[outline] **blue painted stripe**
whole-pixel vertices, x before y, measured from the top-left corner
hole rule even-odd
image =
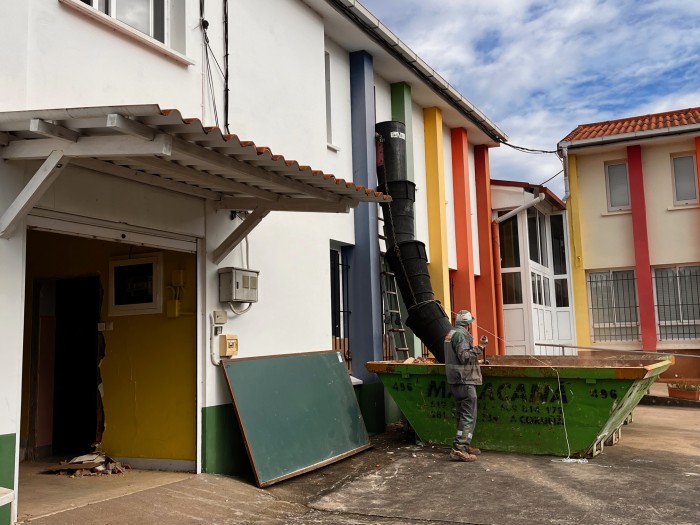
[[[378,382],[377,376],[366,371],[364,364],[369,361],[382,359],[381,333],[380,260],[378,236],[377,205],[372,203],[361,203],[354,211],[355,245],[349,252],[350,324],[350,350],[352,354],[352,374],[366,382]],[[371,55],[364,51],[350,52],[351,127],[352,147],[353,183],[376,188],[376,178],[374,132],[375,122],[373,59]]]

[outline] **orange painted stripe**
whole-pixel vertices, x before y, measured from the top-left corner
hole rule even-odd
[[[468,158],[468,137],[467,130],[463,128],[453,128],[451,132],[452,165],[453,181],[455,228],[455,241],[457,264],[457,269],[452,272],[454,302],[452,308],[456,312],[463,309],[468,309],[477,318],[478,312],[476,301],[471,210],[471,194]],[[472,334],[476,339],[478,336],[478,327],[474,327]]]
[[[474,146],[475,175],[477,203],[477,221],[479,236],[480,274],[475,280],[477,308],[479,315],[477,322],[482,331],[486,333],[493,344],[486,347],[492,355],[497,352],[496,338],[504,336],[498,332],[497,323],[495,293],[495,277],[492,256],[491,219],[491,194],[488,149],[485,145]]]

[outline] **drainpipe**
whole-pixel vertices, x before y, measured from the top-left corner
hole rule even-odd
[[[565,193],[562,199],[565,203],[570,196],[569,184],[568,169],[568,150],[565,146],[559,149],[559,155],[563,162],[564,176]]]
[[[505,355],[505,344],[504,321],[503,302],[502,289],[501,268],[500,253],[499,230],[499,224],[496,220],[491,223],[492,247],[492,255],[495,279],[494,281],[496,308],[496,332],[497,332],[495,344],[497,349],[496,355]]]
[[[497,344],[497,355],[505,355],[504,321],[503,308],[502,286],[500,257],[499,224],[507,220],[521,212],[543,202],[546,197],[544,193],[540,193],[537,197],[526,203],[493,220],[491,225],[492,245],[492,256],[494,269],[494,273],[497,277],[494,281],[496,308],[496,317],[498,337]]]

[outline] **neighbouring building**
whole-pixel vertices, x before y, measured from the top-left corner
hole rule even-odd
[[[468,307],[477,315],[478,329],[498,336],[491,224],[489,149],[506,140],[505,134],[358,2],[341,0],[282,0],[259,2],[31,0],[5,3],[0,29],[0,232],[0,488],[0,525],[14,522],[22,495],[17,476],[25,460],[89,451],[97,441],[107,453],[136,467],[236,474],[246,459],[226,383],[219,367],[218,335],[238,335],[238,356],[264,356],[342,348],[349,362],[369,432],[381,431],[385,424],[383,387],[362,364],[382,359],[381,256],[377,204],[388,197],[375,191],[375,123],[390,120],[405,122],[409,179],[416,183],[416,238],[426,243],[434,292],[448,312]],[[220,298],[220,269],[235,267],[246,295]]]
[[[700,107],[579,125],[557,145],[566,167],[571,247],[573,294],[576,317],[576,337],[578,345],[600,348],[693,352],[700,346],[700,201],[698,197],[698,162],[700,146]]]
[[[522,182],[499,180],[491,180],[493,218],[498,227],[498,245],[502,298],[503,326],[505,354],[518,354],[567,355],[574,353],[572,349],[559,347],[555,345],[574,345],[573,317],[566,209],[564,202],[546,187]]]

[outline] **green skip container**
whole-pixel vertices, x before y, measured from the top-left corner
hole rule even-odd
[[[482,365],[483,385],[477,386],[478,404],[477,423],[472,445],[488,450],[575,457],[594,456],[602,450],[606,442],[613,444],[619,439],[621,427],[651,385],[674,362],[671,356],[656,355],[607,358],[567,356],[488,356],[489,364]],[[456,430],[456,421],[454,401],[446,381],[444,363],[406,363],[399,361],[378,361],[365,364],[368,370],[377,374],[421,441],[426,444],[450,446]]]

